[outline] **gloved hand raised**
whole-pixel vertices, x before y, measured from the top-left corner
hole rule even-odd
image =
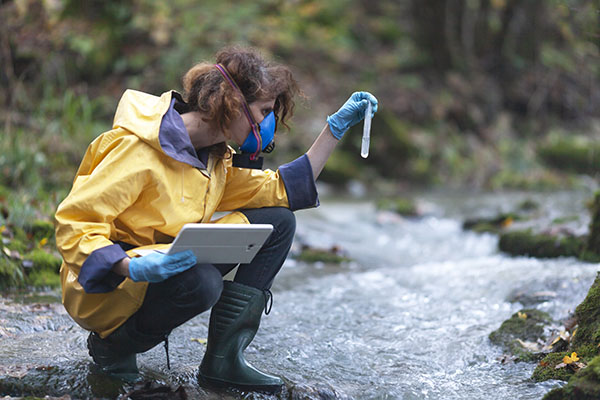
[[[136,282],[144,281],[151,282],[160,282],[172,276],[182,272],[190,268],[196,264],[196,258],[191,249],[171,255],[167,255],[156,252],[140,257],[132,258],[129,263],[129,275],[132,280]]]
[[[368,102],[371,102],[373,114],[377,111],[378,100],[373,95],[367,92],[355,92],[350,97],[336,113],[328,117],[327,120],[332,134],[339,140],[343,137],[344,133],[352,126],[361,121],[364,117]]]

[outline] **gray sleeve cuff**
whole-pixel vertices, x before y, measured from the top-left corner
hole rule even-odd
[[[287,195],[290,209],[294,211],[301,209],[316,207],[319,205],[319,200],[314,178],[313,179],[312,168],[308,157],[306,154],[293,161],[279,167],[279,172],[283,180]]]
[[[78,281],[82,286],[86,293],[106,293],[115,289],[125,278],[116,274],[112,270],[114,264],[127,257],[128,257],[124,250],[117,244],[113,244],[93,251],[83,264],[78,277]]]

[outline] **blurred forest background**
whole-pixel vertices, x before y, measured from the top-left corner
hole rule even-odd
[[[364,160],[360,158],[361,123],[344,139],[322,175],[322,180],[340,186],[354,180],[370,185],[380,181],[396,189],[432,186],[485,189],[550,189],[574,186],[582,174],[593,176],[600,170],[600,0],[255,0],[251,1],[191,0],[154,1],[150,0],[1,0],[0,5],[0,196],[3,202],[3,217],[17,224],[34,214],[51,215],[56,204],[64,197],[88,143],[102,131],[109,129],[118,99],[125,89],[132,88],[157,94],[170,89],[181,90],[180,76],[195,62],[213,59],[214,53],[227,44],[252,45],[262,50],[266,57],[291,66],[307,98],[299,101],[291,132],[279,133],[276,152],[266,158],[272,168],[303,153],[323,126],[327,115],[335,112],[354,90],[368,90],[377,96],[382,107],[373,122],[370,157]]]

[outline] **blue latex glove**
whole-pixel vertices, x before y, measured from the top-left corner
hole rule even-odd
[[[171,255],[168,255],[156,252],[141,257],[131,258],[129,265],[129,275],[132,280],[136,282],[144,281],[151,282],[160,282],[172,276],[180,273],[190,268],[196,264],[196,258],[191,249]]]
[[[369,101],[371,102],[373,114],[377,111],[378,105],[377,99],[371,94],[367,92],[354,92],[344,104],[335,114],[328,116],[327,121],[330,127],[330,130],[335,137],[340,140],[348,129],[359,122],[364,118],[366,109]]]

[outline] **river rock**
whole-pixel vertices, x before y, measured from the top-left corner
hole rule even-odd
[[[504,252],[513,255],[523,255],[540,258],[573,257],[578,257],[585,252],[587,238],[575,236],[545,233],[535,233],[530,230],[520,230],[501,233],[499,241],[499,249]]]
[[[488,335],[491,342],[502,347],[516,358],[516,361],[531,361],[542,357],[541,352],[547,339],[545,335],[544,328],[552,324],[552,320],[547,313],[534,309],[524,309],[512,315],[512,317],[502,323],[499,329]]]
[[[544,396],[543,400],[595,400],[600,399],[600,356],[593,359],[586,368],[583,369],[571,378],[566,386],[553,390]]]
[[[8,367],[0,365],[0,393],[17,398],[30,397],[69,399],[74,398],[117,399],[135,399],[139,400],[162,399],[180,400],[189,399],[222,400],[232,400],[236,399],[255,400],[352,400],[347,395],[329,385],[320,383],[312,384],[288,382],[278,394],[255,392],[244,392],[233,389],[205,388],[195,383],[195,371],[180,377],[164,375],[150,371],[142,371],[140,382],[131,383],[109,377],[96,370],[92,363],[87,361],[63,363],[56,365],[25,365]]]
[[[536,381],[543,381],[551,379],[557,379],[569,381],[591,367],[593,363],[598,371],[595,375],[587,372],[584,379],[589,382],[595,379],[595,385],[600,385],[600,361],[592,362],[599,353],[600,329],[600,273],[599,273],[583,302],[576,307],[575,314],[576,326],[572,326],[570,334],[571,338],[567,347],[566,351],[549,354],[540,362],[534,371],[532,378]],[[574,368],[569,365],[563,366],[565,357],[573,354],[577,354],[580,365],[588,365],[588,368]]]

